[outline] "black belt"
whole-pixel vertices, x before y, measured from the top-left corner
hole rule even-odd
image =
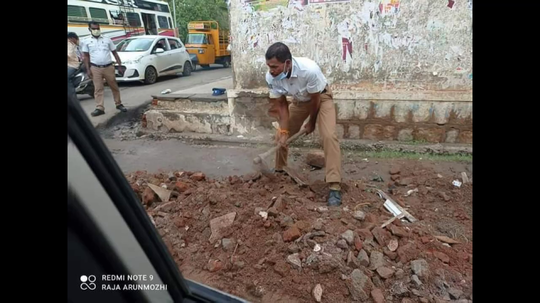
[[[114,63],[110,63],[105,65],[99,65],[91,63],[90,65],[96,67],[101,68],[105,68],[110,66]]]

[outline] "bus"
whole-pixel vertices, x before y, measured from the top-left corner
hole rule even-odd
[[[109,37],[116,44],[128,37],[140,35],[160,35],[177,37],[178,35],[172,20],[172,16],[167,2],[155,0],[68,0],[68,32],[74,32],[80,37],[81,41],[85,38],[91,36],[87,26],[90,21],[95,21],[99,23],[103,35]]]

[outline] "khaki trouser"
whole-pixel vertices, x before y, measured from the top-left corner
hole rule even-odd
[[[325,93],[321,94],[320,99],[320,106],[317,119],[317,125],[321,139],[325,157],[325,171],[327,183],[341,183],[341,154],[340,147],[336,132],[336,113],[333,101],[333,93],[327,85]],[[309,117],[311,109],[311,102],[300,102],[294,101],[289,107],[289,137],[297,133],[302,126],[305,120]],[[287,165],[288,148],[282,147],[277,150],[275,163],[276,170],[282,170],[282,167]]]
[[[103,79],[105,79],[112,91],[115,104],[118,105],[122,104],[118,85],[116,81],[115,70],[114,66],[110,64],[110,66],[103,68],[91,66],[92,78],[95,89],[94,95],[96,102],[96,108],[104,111],[104,84]]]

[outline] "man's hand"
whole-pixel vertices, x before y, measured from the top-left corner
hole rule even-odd
[[[90,79],[93,79],[93,74],[90,68],[87,69],[87,74]]]
[[[306,135],[307,135],[311,133],[315,130],[315,123],[312,123],[310,118],[310,122],[309,120],[308,123],[306,123],[304,127],[306,130],[305,136]]]
[[[118,69],[120,73],[121,76],[124,76],[126,69],[126,67],[119,65]]]

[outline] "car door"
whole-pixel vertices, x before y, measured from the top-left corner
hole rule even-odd
[[[169,55],[170,53],[168,52],[170,49],[168,44],[165,38],[161,38],[157,39],[152,49],[152,53],[155,57],[154,63],[157,71],[159,75],[167,74],[167,69],[169,68],[170,64]],[[158,48],[160,48],[164,49],[164,53],[156,53],[156,52]]]
[[[180,39],[176,39],[179,45],[180,50],[180,62],[182,62],[183,67],[187,61],[188,62],[191,64],[192,64],[190,60],[190,56],[186,49],[184,45],[181,41]]]
[[[168,38],[168,40],[171,50],[170,49],[171,56],[170,54],[171,60],[171,68],[175,73],[180,72],[181,72],[184,64],[185,60],[182,60],[182,55],[183,51],[185,54],[185,47],[183,50],[181,44],[179,40],[175,38]]]

